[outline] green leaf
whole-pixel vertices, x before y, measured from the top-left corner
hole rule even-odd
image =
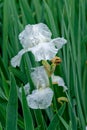
[[[4,93],[1,87],[0,88],[0,97],[3,99],[7,100],[7,98]]]
[[[61,117],[64,112],[66,105],[67,104],[64,104],[55,115],[50,123],[50,125],[49,125],[47,130],[55,130],[59,123],[59,117],[57,116],[61,115]]]
[[[5,78],[8,79],[9,77],[9,75],[6,67],[0,55],[0,67],[2,71]]]
[[[45,130],[45,123],[42,113],[40,109],[35,109],[34,111],[37,123],[37,124],[40,128],[41,130]]]
[[[4,99],[0,97],[0,121],[3,127],[4,125],[5,127],[6,119],[6,113],[7,101]],[[1,91],[1,90],[0,89],[0,91]]]
[[[29,22],[30,24],[35,23],[34,20],[32,13],[33,13],[28,4],[28,1],[26,0],[22,0],[20,1],[22,13],[23,17],[22,15],[23,19],[25,19],[27,25]]]
[[[2,81],[2,85],[6,96],[8,99],[9,94],[9,90],[7,82],[2,72],[1,71]]]
[[[24,126],[23,117],[22,118],[19,114],[18,116],[18,127],[23,130],[24,130]]]
[[[7,107],[7,111],[6,122],[6,130],[17,130],[17,114],[18,104],[17,91],[16,83],[13,75],[11,73],[11,87],[10,92],[9,99]]]
[[[68,130],[69,126],[64,119],[60,116],[59,117],[59,118],[62,123],[67,130]]]
[[[38,22],[42,21],[41,20],[41,16],[42,10],[41,9],[40,0],[33,0],[33,2],[35,10],[35,14]],[[39,12],[39,13],[38,14],[38,12]]]
[[[0,130],[2,130],[2,126],[0,122]]]
[[[33,122],[30,110],[27,104],[27,102],[24,90],[22,87],[22,105],[24,118],[25,130],[34,130]]]
[[[48,16],[48,17],[50,25],[50,27],[53,33],[53,36],[56,37],[58,36],[58,34],[55,23],[52,12],[51,11],[51,10],[48,5],[45,1],[45,0],[44,1],[45,8]]]
[[[10,70],[14,75],[16,77],[25,84],[27,83],[27,79],[25,74],[23,72],[12,67],[9,68]]]
[[[6,0],[4,0],[4,4],[3,13],[3,57],[5,65],[7,66],[8,62],[7,47],[8,49],[7,43],[8,45],[8,31],[9,17],[9,2]]]

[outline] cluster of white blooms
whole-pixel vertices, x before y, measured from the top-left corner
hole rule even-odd
[[[23,54],[29,51],[30,51],[34,54],[36,62],[37,61],[46,60],[50,60],[55,57],[58,52],[59,48],[60,50],[64,44],[66,44],[67,41],[62,37],[61,39],[60,37],[53,39],[51,39],[52,34],[48,27],[44,24],[42,23],[38,23],[40,24],[32,25],[28,25],[26,26],[24,31],[22,31],[19,35],[19,39],[21,43],[23,48],[16,56],[11,59],[11,63],[13,67],[20,66],[21,59]],[[30,87],[29,83],[24,86],[24,90],[27,98],[28,105],[30,108],[37,109],[45,109],[50,106],[52,101],[53,95],[53,91],[50,87],[49,80],[47,73],[43,65],[39,67],[33,68],[33,72],[31,72],[31,77],[33,82],[36,89],[32,91],[31,95],[29,92],[30,88]],[[53,73],[51,76],[53,84],[54,82],[58,83],[58,85],[63,87],[65,92],[66,89],[67,91],[67,87],[66,87],[64,82],[62,78],[58,76],[54,76]],[[19,90],[21,93],[21,88]]]

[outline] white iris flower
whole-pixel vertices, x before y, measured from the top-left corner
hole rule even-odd
[[[28,106],[31,108],[36,109],[45,109],[51,105],[52,100],[53,96],[53,92],[51,88],[49,88],[49,80],[46,72],[43,66],[38,67],[34,68],[34,70],[31,74],[31,77],[33,81],[36,88],[36,89],[32,91],[32,94],[29,94],[27,97]]]
[[[29,51],[30,51],[34,54],[36,61],[46,60],[50,60],[57,54],[58,50],[62,48],[63,45],[67,42],[64,38],[60,38],[59,36],[59,38],[51,39],[52,34],[48,27],[44,24],[43,23],[39,23],[39,24],[32,25],[28,25],[26,26],[24,31],[22,31],[19,35],[19,39],[23,47],[23,48],[16,56],[11,59],[11,63],[13,67],[19,66],[20,64],[21,59],[23,54]]]

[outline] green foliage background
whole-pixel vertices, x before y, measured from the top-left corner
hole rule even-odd
[[[86,125],[87,121],[87,87],[86,83],[87,79],[87,21],[87,0],[0,0],[0,130],[85,130]],[[24,90],[22,90],[22,96],[21,98],[18,92],[18,88],[24,85],[28,82],[31,84],[31,89],[33,89],[33,84],[30,77],[31,67],[38,66],[34,59],[31,53],[28,53],[23,56],[20,68],[13,68],[10,62],[11,58],[17,54],[17,53],[22,47],[18,39],[19,33],[24,29],[25,25],[38,23],[42,22],[47,24],[53,34],[53,38],[60,36],[62,36],[67,39],[67,45],[63,47],[58,54],[62,59],[62,62],[56,69],[55,73],[62,76],[68,88],[68,92],[65,94],[63,93],[62,88],[55,85],[53,87],[55,93],[52,106],[45,110],[33,110],[28,108],[25,96]],[[61,105],[57,102],[57,98],[62,96],[67,96],[69,102]]]

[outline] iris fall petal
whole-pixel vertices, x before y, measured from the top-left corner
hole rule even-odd
[[[50,88],[47,88],[39,90],[34,90],[31,95],[28,95],[27,98],[28,106],[33,109],[44,109],[48,108],[51,104],[53,96],[53,92]]]

